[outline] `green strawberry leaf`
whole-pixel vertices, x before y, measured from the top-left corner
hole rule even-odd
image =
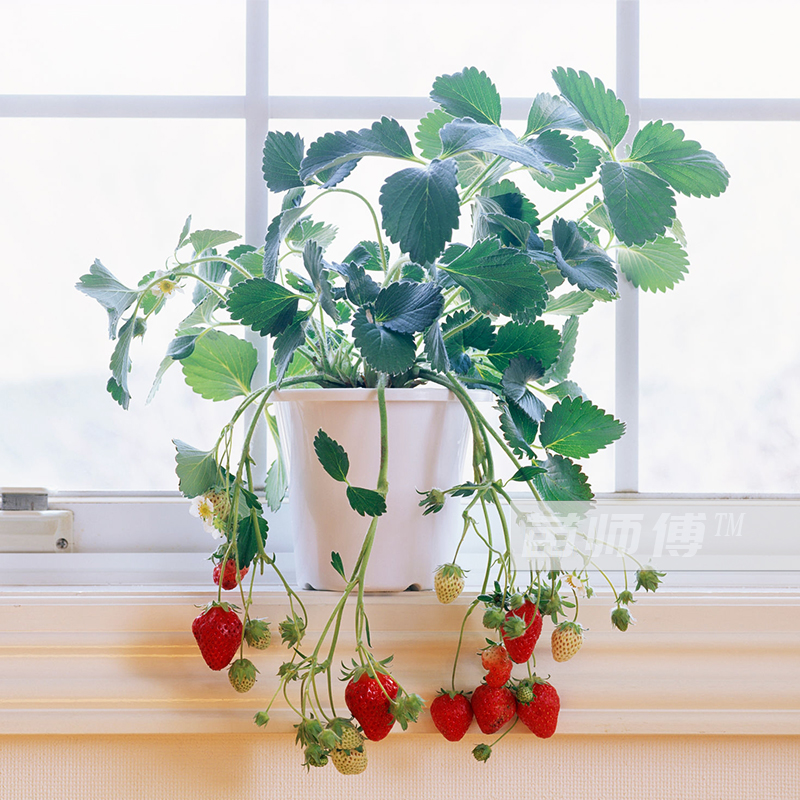
[[[337,552],[331,552],[331,565],[334,569],[342,578],[347,579],[344,570],[343,561],[342,563],[341,555]]]
[[[233,335],[210,329],[206,334],[197,338],[193,352],[182,359],[182,369],[187,385],[204,398],[215,401],[228,400],[238,396],[245,396],[251,392],[250,383],[258,362],[258,356],[255,347],[248,342]]]
[[[437,158],[441,155],[442,144],[439,133],[442,126],[453,120],[453,116],[438,108],[430,112],[420,120],[415,136],[421,154],[424,158],[431,159]]]
[[[300,180],[305,181],[324,170],[336,168],[365,156],[385,156],[403,159],[414,159],[414,153],[407,133],[397,121],[383,116],[369,128],[353,131],[327,133],[309,146],[307,153],[300,166],[299,174]]]
[[[269,190],[275,192],[279,192],[298,187],[302,187],[304,183],[299,174],[304,152],[304,143],[299,134],[284,133],[269,131],[266,136],[263,152],[262,166],[263,176]]]
[[[306,341],[306,315],[299,314],[292,324],[275,337],[272,362],[275,367],[275,380],[279,388],[298,348]]]
[[[523,138],[547,130],[555,129],[559,130],[564,129],[581,131],[587,129],[583,120],[573,107],[558,97],[545,93],[540,93],[535,97],[529,112],[526,130]]]
[[[591,295],[581,291],[569,291],[557,297],[551,297],[548,301],[544,313],[569,316],[580,315],[588,311],[594,305],[594,299]]]
[[[107,389],[117,403],[127,410],[129,406],[130,398],[128,387],[128,375],[131,369],[130,347],[136,331],[136,318],[131,317],[120,328],[118,338],[110,360],[110,367],[112,374],[107,385]]]
[[[580,289],[590,291],[602,289],[616,294],[617,278],[613,263],[604,250],[591,244],[584,239],[576,223],[557,218],[552,223],[553,252],[559,271],[566,277],[568,281]]]
[[[536,455],[530,445],[535,441],[538,430],[538,424],[526,413],[512,402],[499,401],[498,406],[500,413],[500,428],[505,440],[513,452],[521,458],[526,456],[532,458]]]
[[[352,509],[362,516],[366,515],[376,517],[383,515],[386,511],[386,503],[384,497],[376,491],[358,487],[348,486],[346,493],[348,501]]]
[[[545,371],[557,360],[561,347],[561,337],[556,328],[539,320],[532,324],[524,324],[510,322],[498,329],[496,337],[488,352],[489,360],[498,371],[503,372],[507,369],[511,360],[518,357],[536,359]]]
[[[263,278],[256,278],[237,283],[230,292],[227,303],[231,318],[256,331],[263,335],[277,335],[287,328],[294,321],[300,296],[286,289],[276,282]]]
[[[423,264],[434,261],[441,253],[458,224],[460,208],[456,176],[457,166],[453,160],[441,161],[435,160],[425,168],[408,168],[388,176],[381,190],[380,201],[384,229],[392,242],[399,244],[403,252],[408,253],[412,261]]]
[[[346,483],[349,470],[349,457],[342,446],[320,428],[313,442],[315,452],[320,463],[327,473],[335,480]]]
[[[437,319],[426,331],[424,337],[424,345],[425,353],[433,370],[442,373],[449,371],[451,366],[446,345],[445,344],[440,324]]]
[[[620,268],[633,285],[639,288],[655,292],[671,290],[678,283],[683,280],[688,270],[688,259],[686,253],[678,242],[666,236],[659,236],[653,241],[642,245],[620,246],[616,252]]]
[[[550,167],[550,176],[536,171],[528,173],[538,184],[552,191],[570,191],[584,183],[594,174],[601,160],[601,151],[583,137],[578,136],[571,138],[571,143],[576,153],[576,162],[570,167],[565,167],[555,164]]]
[[[726,190],[729,180],[729,173],[714,154],[701,148],[698,142],[684,138],[684,132],[663,121],[650,121],[636,135],[631,148],[630,159],[647,165],[651,171],[671,185],[677,191],[686,195],[702,197],[718,196]]]
[[[611,90],[606,88],[600,79],[593,79],[584,71],[576,72],[573,68],[565,69],[560,67],[552,71],[552,76],[562,96],[573,106],[583,119],[587,127],[597,133],[610,150],[617,146],[622,140],[628,128],[629,120],[624,104]]]
[[[600,168],[600,182],[603,188],[606,208],[617,236],[623,243],[630,245],[643,244],[654,239],[670,226],[675,216],[675,199],[673,191],[664,180],[633,165],[607,161]]]
[[[502,385],[506,398],[517,405],[533,420],[537,422],[541,421],[546,411],[544,403],[528,389],[527,384],[531,381],[537,381],[543,377],[544,370],[540,362],[536,358],[516,357],[511,360],[502,377]]]
[[[561,349],[558,358],[545,373],[544,380],[559,383],[564,382],[568,376],[574,359],[577,340],[579,321],[577,316],[571,316],[565,321],[561,333]]]
[[[444,306],[444,298],[438,285],[431,283],[424,284],[402,281],[391,283],[380,291],[374,302],[374,321],[398,333],[412,333],[425,331],[439,316]]]
[[[375,322],[370,310],[361,308],[354,314],[352,324],[355,344],[369,365],[377,371],[394,375],[406,372],[413,365],[416,355],[416,346],[412,334],[397,332]]]
[[[547,471],[533,476],[532,481],[543,501],[547,503],[585,501],[593,499],[593,493],[586,476],[580,467],[569,459],[552,453],[547,459],[541,462],[540,466]]]
[[[510,481],[527,482],[532,480],[535,475],[544,474],[548,471],[541,466],[526,465],[517,470],[509,479]]]
[[[239,568],[249,567],[257,553],[262,550],[267,539],[268,527],[268,521],[257,515],[257,527],[253,524],[252,515],[248,515],[239,520],[237,532],[237,551]]]
[[[176,448],[176,471],[179,481],[179,490],[187,497],[191,498],[201,495],[219,482],[219,470],[213,451],[201,451],[176,438],[173,442]]]
[[[540,441],[545,448],[572,458],[584,458],[602,449],[621,437],[625,429],[625,425],[587,400],[566,398],[557,403],[545,413],[540,428]]]
[[[355,263],[360,266],[369,271],[382,271],[384,268],[378,243],[371,241],[361,241],[344,257],[343,262],[347,264]],[[384,246],[384,259],[388,265],[390,255],[388,246]]]
[[[200,230],[191,233],[189,238],[196,254],[200,254],[205,251],[223,244],[240,239],[240,235],[234,232],[229,231],[207,230]]]
[[[288,489],[288,478],[284,461],[281,457],[277,457],[272,463],[267,473],[265,484],[265,497],[267,505],[273,512],[277,511],[281,506]]]
[[[437,77],[434,82],[430,97],[448,113],[455,117],[470,117],[478,122],[497,125],[501,115],[501,99],[494,84],[486,74],[474,67],[466,67],[461,72]]]
[[[76,284],[75,288],[98,301],[108,311],[109,323],[109,338],[115,339],[117,330],[117,325],[122,315],[133,303],[139,297],[139,292],[129,289],[116,278],[97,258],[90,268],[89,273],[82,275]]]
[[[453,245],[447,249],[439,265],[440,269],[469,292],[472,305],[477,311],[488,314],[509,316],[537,314],[543,310],[547,299],[547,286],[538,269],[527,254],[515,249],[501,246],[497,239],[485,239],[468,248],[463,245]]]
[[[175,247],[176,252],[186,245],[189,241],[189,234],[191,227],[192,215],[189,215],[185,221],[180,234],[176,248]]]

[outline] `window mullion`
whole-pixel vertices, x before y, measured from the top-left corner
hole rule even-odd
[[[615,305],[615,415],[626,423],[626,435],[615,446],[615,491],[620,492],[637,492],[639,480],[638,469],[639,441],[639,306],[638,291],[623,275],[619,275],[619,299]],[[628,131],[620,147],[624,148],[634,137],[639,127],[639,0],[617,0],[616,75],[617,93],[625,103],[631,120]]]

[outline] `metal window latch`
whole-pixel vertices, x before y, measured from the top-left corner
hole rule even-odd
[[[71,511],[65,510],[48,509],[48,490],[41,488],[1,488],[0,493],[0,552],[11,553],[24,553],[71,552],[73,548],[73,515]]]

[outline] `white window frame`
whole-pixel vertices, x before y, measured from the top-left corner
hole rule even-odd
[[[365,119],[388,113],[399,118],[419,118],[433,107],[428,98],[394,97],[271,96],[269,92],[269,0],[246,0],[246,85],[242,96],[0,95],[0,117],[241,119],[245,124],[245,242],[260,245],[269,220],[267,193],[261,175],[263,139],[271,123],[286,119]],[[185,512],[186,503],[177,492],[153,493],[119,493],[89,492],[52,495],[50,507],[71,509],[75,514],[77,550],[73,582],[83,580],[99,569],[123,576],[133,573],[168,583],[172,578],[201,575],[210,544],[197,537],[196,523]],[[800,99],[720,99],[642,98],[639,89],[639,0],[617,0],[616,89],[631,115],[630,136],[634,135],[642,119],[659,118],[702,121],[800,121]],[[627,424],[626,436],[615,445],[615,491],[609,498],[628,497],[633,502],[657,497],[639,493],[639,306],[637,290],[623,279],[616,308],[615,383],[615,414]],[[50,559],[52,570],[42,561],[26,574],[22,557],[17,564],[30,581],[40,584],[63,574],[63,558],[55,553]],[[279,514],[272,529],[271,546],[288,555],[291,551],[291,533],[283,528]],[[530,101],[524,97],[504,100],[504,107],[509,118],[525,119]],[[159,551],[164,568],[154,568],[147,556]],[[259,452],[266,452],[266,431],[261,431],[261,440],[254,442]],[[265,348],[263,340],[248,331],[251,340]],[[144,530],[155,531],[152,536],[142,536]]]

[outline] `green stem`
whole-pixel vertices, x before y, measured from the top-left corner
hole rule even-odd
[[[574,194],[562,203],[540,218],[540,223],[544,221],[555,214],[583,194],[588,191],[599,183],[599,178],[588,184]]]

